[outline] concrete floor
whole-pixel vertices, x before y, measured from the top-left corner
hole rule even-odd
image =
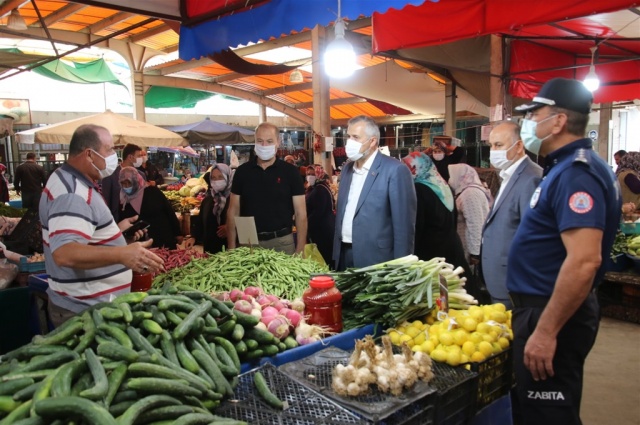
[[[581,416],[584,425],[640,425],[640,325],[603,317],[601,321],[597,340],[586,361],[583,394],[581,409]]]

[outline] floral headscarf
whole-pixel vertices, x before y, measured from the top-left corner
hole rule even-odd
[[[218,218],[218,222],[220,222],[220,218],[226,204],[231,188],[232,181],[231,170],[229,166],[225,164],[221,163],[216,163],[210,168],[209,173],[209,184],[211,193],[213,197],[214,202],[213,207],[213,211],[214,215]],[[217,192],[213,189],[213,185],[211,183],[211,174],[214,169],[218,169],[222,174],[226,182],[226,188],[221,192]]]
[[[475,170],[470,166],[466,164],[453,164],[448,166],[450,176],[449,180],[449,184],[454,191],[454,195],[457,196],[464,190],[470,187],[475,187],[482,190],[491,206],[492,198],[490,191],[484,186]]]
[[[120,201],[124,209],[127,203],[130,203],[134,210],[139,214],[140,212],[144,191],[146,184],[145,180],[136,168],[132,167],[123,167],[120,172],[118,179],[121,186],[120,195]],[[131,194],[126,194],[122,186],[122,181],[129,181],[132,185],[132,190]]]
[[[420,152],[412,152],[402,160],[412,173],[414,182],[422,184],[427,186],[434,192],[449,211],[452,211],[454,205],[453,196],[447,183],[438,172],[430,157],[424,153]]]
[[[621,172],[629,170],[634,172],[640,178],[640,152],[629,152],[621,158],[620,163],[616,170],[616,175],[619,175]]]

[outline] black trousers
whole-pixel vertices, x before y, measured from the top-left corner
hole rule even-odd
[[[348,243],[341,243],[340,252],[339,262],[336,266],[336,271],[343,271],[349,268],[355,267],[354,266],[353,253],[352,248],[352,244]]]
[[[600,316],[596,294],[592,292],[581,306],[565,325],[558,335],[556,352],[553,361],[554,376],[540,381],[534,381],[531,374],[524,364],[524,348],[529,336],[533,333],[544,307],[514,307],[512,321],[514,336],[513,347],[517,389],[521,416],[524,424],[539,425],[581,425],[580,410],[583,382],[584,362],[595,341],[598,330]]]

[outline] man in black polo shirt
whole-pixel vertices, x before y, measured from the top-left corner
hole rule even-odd
[[[236,169],[233,180],[227,218],[227,248],[232,249],[237,246],[235,222],[235,217],[239,216],[254,217],[260,246],[291,254],[303,252],[307,234],[307,219],[304,189],[298,170],[295,166],[276,158],[276,152],[280,143],[279,130],[275,125],[266,122],[259,124],[255,131],[256,140],[254,149],[256,154],[255,160],[246,162]],[[292,231],[292,219],[294,215],[297,234],[297,245],[294,241]]]

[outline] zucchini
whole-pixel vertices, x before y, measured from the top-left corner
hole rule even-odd
[[[51,396],[56,397],[68,396],[71,395],[71,388],[73,380],[78,377],[87,370],[87,364],[85,359],[80,358],[62,366],[55,375],[51,388]]]
[[[265,379],[261,372],[257,371],[254,375],[254,384],[259,394],[270,406],[280,410],[284,409],[284,402],[277,397],[269,388]]]
[[[170,379],[146,377],[142,377],[140,378],[132,378],[127,381],[128,388],[135,390],[141,393],[162,394],[173,396],[184,396],[188,395],[192,396],[201,397],[203,392],[190,386],[189,382],[181,379]]]
[[[203,351],[197,349],[192,352],[193,356],[199,364],[211,378],[215,384],[217,392],[224,395],[233,396],[233,390],[228,381],[214,360]]]
[[[184,368],[190,372],[197,374],[200,368],[197,362],[192,355],[187,349],[184,341],[177,341],[175,345],[177,356],[181,364]]]
[[[176,327],[173,332],[173,338],[177,340],[181,340],[185,338],[187,334],[191,331],[195,324],[197,319],[201,318],[207,314],[212,307],[212,303],[210,301],[206,301],[199,305],[190,312],[184,320],[178,325]]]
[[[21,403],[16,401],[9,395],[4,395],[0,396],[0,415],[9,413],[16,409],[16,408],[20,406]]]
[[[175,406],[168,406],[160,407],[156,409],[149,411],[140,416],[136,422],[136,424],[145,424],[162,420],[174,420],[184,415],[186,415],[194,411],[191,406],[183,405],[179,405]]]
[[[9,425],[13,424],[17,421],[25,418],[28,416],[34,400],[27,400],[21,404],[5,417],[0,421],[0,425]]]
[[[86,362],[93,377],[94,381],[94,387],[84,390],[78,394],[82,397],[94,400],[100,400],[107,394],[108,388],[108,380],[104,368],[91,348],[84,351]]]
[[[36,345],[61,345],[66,343],[69,339],[82,330],[83,326],[82,320],[77,315],[67,321],[57,329],[44,336],[37,335],[33,339],[33,343]]]
[[[173,369],[165,366],[147,363],[133,363],[128,366],[128,371],[132,376],[141,377],[153,377],[167,379],[183,380],[186,381],[196,389],[202,392],[204,392],[211,389],[211,385],[206,381],[191,373],[181,368]]]
[[[144,292],[131,292],[120,295],[111,302],[116,305],[123,303],[132,304],[137,304],[141,302],[147,298],[148,294]]]
[[[114,321],[123,319],[124,315],[122,311],[120,309],[113,307],[104,307],[100,309],[99,310],[99,311],[105,320],[114,320]]]
[[[70,350],[66,350],[53,353],[34,360],[16,371],[4,376],[3,379],[14,375],[18,375],[27,372],[37,371],[51,368],[55,368],[71,360],[79,358],[78,354]]]
[[[133,349],[133,344],[131,340],[124,331],[114,326],[103,323],[98,326],[98,330],[102,331],[107,335],[113,338],[121,345],[126,348]]]
[[[241,367],[240,361],[237,353],[232,343],[228,340],[224,338],[220,337],[215,337],[214,340],[217,346],[221,346],[226,352],[229,356],[233,362],[233,364],[238,371],[240,371]],[[215,354],[218,354],[217,350]]]
[[[215,422],[215,416],[209,413],[191,413],[182,416],[177,419],[173,423],[173,425],[205,425],[210,423]]]
[[[158,335],[162,334],[163,328],[156,322],[150,319],[146,319],[142,321],[142,327],[149,333]]]
[[[119,309],[123,312],[123,320],[127,323],[131,323],[133,320],[133,315],[130,304],[123,302],[124,303],[117,304]],[[127,295],[129,294],[124,294]]]
[[[124,363],[111,371],[107,378],[108,382],[108,389],[104,399],[104,405],[108,408],[111,404],[115,396],[123,382],[126,376],[127,372],[127,367]]]
[[[236,318],[236,322],[246,328],[252,328],[256,326],[260,322],[260,318],[257,317],[250,314],[247,314],[237,310],[233,310],[233,313]]]
[[[177,405],[182,404],[178,399],[164,395],[150,395],[136,402],[123,413],[118,419],[118,425],[133,425],[137,418],[146,411],[159,407],[170,405]]]
[[[71,417],[79,416],[87,423],[94,425],[119,425],[111,414],[103,407],[93,401],[80,397],[67,396],[67,397],[50,398],[35,402],[35,412],[40,416],[47,418],[56,418],[67,419]]]
[[[83,353],[85,349],[89,347],[94,341],[96,333],[96,326],[91,314],[89,311],[85,311],[82,315],[83,321],[83,329],[84,333],[83,335],[74,349],[75,352],[79,354]]]
[[[111,359],[116,360],[123,360],[130,363],[138,360],[139,354],[135,350],[120,345],[116,343],[109,342],[105,342],[98,345],[97,350],[98,355]]]
[[[5,395],[12,395],[16,392],[21,390],[35,383],[34,382],[33,378],[29,378],[25,377],[26,378],[22,378],[13,380],[5,382],[0,382],[0,396]]]

